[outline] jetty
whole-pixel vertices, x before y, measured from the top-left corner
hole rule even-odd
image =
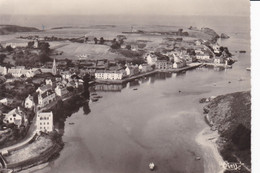
[[[166,72],[177,73],[189,70],[194,69],[203,65],[203,63],[191,63],[186,66],[181,68],[171,69],[157,69],[149,72],[137,74],[138,75],[131,76],[124,78],[121,80],[105,80],[97,79],[96,78],[95,83],[104,84],[120,84],[135,80],[136,79],[137,79],[151,75],[161,72]]]

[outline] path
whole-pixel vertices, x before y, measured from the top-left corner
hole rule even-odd
[[[31,124],[26,136],[23,140],[18,143],[11,146],[0,149],[0,153],[3,153],[7,151],[14,150],[17,148],[22,147],[22,146],[27,144],[30,140],[31,141],[36,134],[36,116],[34,116],[32,123],[33,124]]]

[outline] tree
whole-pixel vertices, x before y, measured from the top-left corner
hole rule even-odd
[[[69,92],[73,92],[74,90],[75,89],[71,86],[68,86],[67,89]]]
[[[34,45],[34,41],[29,41],[27,45],[28,48],[32,48]]]
[[[13,78],[12,74],[9,73],[5,75],[6,80],[7,79],[9,79]]]
[[[135,64],[139,65],[144,63],[145,62],[143,58],[135,58],[130,61],[134,64],[132,65],[137,65]]]
[[[9,52],[13,51],[13,47],[12,49],[11,45],[7,45],[9,46],[6,46],[6,50]]]
[[[88,37],[85,37],[85,38],[84,42],[87,43],[88,39]]]
[[[103,37],[101,37],[99,42],[100,44],[104,44],[105,41]]]
[[[41,52],[48,54],[50,51],[50,46],[48,42],[40,42],[39,45],[39,49],[40,47]]]
[[[126,49],[131,50],[131,45],[126,45]]]
[[[4,54],[0,54],[0,64],[2,64],[6,57],[6,55]]]
[[[181,37],[183,30],[184,29],[179,29],[178,31],[178,35],[180,35]]]
[[[115,37],[112,41],[112,43],[116,43],[116,39]]]
[[[115,43],[112,43],[111,48],[114,49],[118,49],[122,46],[116,41]]]
[[[40,54],[39,57],[40,62],[44,63],[50,61],[51,61],[51,59],[48,55],[48,54],[44,52]]]
[[[98,41],[98,40],[95,36],[94,41],[96,45]]]
[[[124,40],[122,39],[121,40],[120,38],[119,43],[121,46],[124,42]]]

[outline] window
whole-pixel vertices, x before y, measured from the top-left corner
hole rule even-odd
[[[42,123],[39,124],[42,125]]]

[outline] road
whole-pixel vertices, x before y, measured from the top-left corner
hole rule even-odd
[[[7,151],[14,150],[15,150],[15,149],[27,144],[30,140],[31,141],[36,134],[36,116],[34,116],[32,123],[30,126],[29,130],[28,130],[27,134],[23,140],[18,143],[8,147],[1,149],[0,148],[0,153],[3,153]]]

